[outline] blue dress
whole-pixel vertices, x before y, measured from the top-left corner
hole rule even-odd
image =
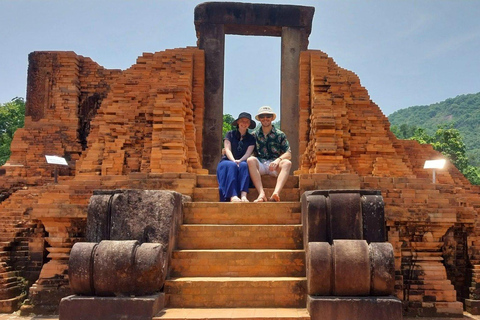
[[[240,197],[242,191],[248,192],[250,181],[247,162],[246,161],[242,161],[239,166],[234,162],[230,160],[224,155],[219,163],[217,167],[217,178],[219,186],[220,202],[228,202],[232,196],[236,196]],[[242,140],[239,130],[232,130],[227,133],[224,139],[230,141],[232,153],[235,159],[239,159],[244,156],[249,146],[256,144],[255,137],[247,132]]]

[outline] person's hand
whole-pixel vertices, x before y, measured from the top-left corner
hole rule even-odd
[[[278,158],[276,159],[269,164],[269,169],[270,171],[274,171],[278,168],[279,164],[282,161],[280,160],[282,159]]]
[[[234,161],[237,165],[238,166],[239,166],[241,162],[240,160],[236,160]]]

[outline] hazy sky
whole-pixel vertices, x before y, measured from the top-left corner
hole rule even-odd
[[[316,7],[309,48],[324,51],[340,66],[356,73],[374,101],[386,115],[409,106],[430,104],[463,94],[480,92],[480,1],[414,0],[391,1],[387,0],[351,1],[306,0],[301,2],[289,1],[249,1],[252,2],[305,5]],[[174,1],[166,0],[123,1],[101,0],[72,1],[64,0],[50,1],[0,0],[0,103],[8,102],[16,96],[25,97],[28,54],[33,51],[51,50],[72,51],[92,59],[106,68],[123,69],[129,68],[143,52],[155,52],[178,47],[195,46],[194,7],[202,1],[178,0]],[[241,111],[256,112],[261,105],[269,105],[279,110],[280,64],[280,37],[230,36],[226,37],[225,86],[224,111],[236,117]]]

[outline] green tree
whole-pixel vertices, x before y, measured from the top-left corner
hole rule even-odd
[[[17,97],[8,102],[0,105],[0,165],[4,165],[10,156],[10,146],[15,132],[18,128],[22,128],[24,126],[25,114],[25,102],[23,98]]]
[[[433,139],[433,137],[429,136],[424,128],[417,128],[412,136],[411,136],[405,139],[411,140],[415,140],[422,144],[428,144],[432,143]]]
[[[231,125],[232,122],[235,121],[235,117],[234,119],[233,116],[229,114],[224,114],[223,117],[223,124],[222,133],[222,137],[225,137],[226,133],[231,130],[233,129]]]
[[[421,128],[417,129],[411,140],[415,140],[422,144],[431,144],[434,149],[440,152],[449,159],[464,176],[473,184],[480,185],[480,169],[469,164],[468,157],[466,153],[466,148],[459,130],[453,128],[453,125],[438,126],[438,128],[433,136],[428,135],[425,129]]]
[[[467,169],[468,163],[468,159],[466,155],[466,148],[459,130],[453,128],[453,126],[439,126],[435,134],[431,143],[434,149],[441,152],[450,159],[455,166],[462,172]]]
[[[416,106],[396,111],[388,116],[391,126],[391,131],[400,139],[408,139],[413,135],[406,135],[400,130],[402,125],[406,128],[415,126],[424,128],[428,134],[433,136],[439,125],[453,124],[454,128],[459,130],[462,135],[466,148],[470,165],[480,167],[480,139],[478,139],[478,133],[480,130],[480,93],[461,95],[454,98],[450,98],[444,101],[424,106]]]
[[[480,169],[477,167],[470,165],[468,165],[466,169],[462,172],[467,179],[473,184],[476,185],[480,185]]]
[[[415,126],[410,126],[406,124],[401,124],[400,126],[394,125],[391,126],[391,130],[395,135],[397,138],[402,139],[408,139],[412,137],[417,129],[417,127]]]

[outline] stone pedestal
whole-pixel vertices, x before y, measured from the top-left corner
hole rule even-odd
[[[71,293],[68,283],[68,261],[71,248],[74,243],[83,239],[83,230],[85,230],[85,223],[84,219],[60,217],[45,217],[40,218],[49,236],[44,239],[50,246],[46,249],[49,253],[46,257],[50,260],[43,265],[38,279],[35,283],[29,290],[29,299],[26,304],[22,307],[22,314],[34,313],[45,314],[56,312],[60,299]]]
[[[307,300],[307,308],[310,314],[312,320],[361,320],[365,319],[386,320],[395,320],[402,319],[402,302],[398,299],[392,296],[378,297],[346,297],[324,296],[309,296]]]
[[[480,313],[480,300],[466,299],[465,300],[465,310],[470,313],[474,315],[479,315]]]
[[[59,320],[89,320],[93,319],[112,320],[124,319],[135,320],[151,320],[158,312],[164,308],[165,295],[164,292],[149,296],[133,297],[103,297],[81,296],[73,295],[63,298],[60,303],[59,312]]]

